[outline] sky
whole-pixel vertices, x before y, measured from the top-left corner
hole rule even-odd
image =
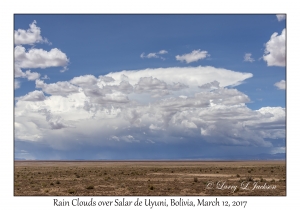
[[[266,155],[270,157],[277,153],[286,153],[286,20],[284,15],[269,14],[267,15],[14,15],[14,151],[16,159],[60,160],[66,159],[109,160],[150,159],[253,159]]]

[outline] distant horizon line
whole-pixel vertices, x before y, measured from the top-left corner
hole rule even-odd
[[[108,160],[110,159],[104,160],[79,160],[66,159],[64,160],[34,160],[16,159],[13,161],[18,162],[235,162],[254,161],[286,161],[285,157],[284,159],[177,159],[173,160],[167,159],[158,159],[142,160],[144,159],[138,160]]]

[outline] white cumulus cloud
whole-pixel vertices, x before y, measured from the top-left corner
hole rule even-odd
[[[141,77],[139,81],[135,86],[135,90],[137,93],[148,92],[152,93],[155,96],[153,97],[158,96],[168,95],[169,93],[168,89],[168,85],[164,82],[152,77]]]
[[[284,14],[280,14],[276,15],[277,19],[279,22],[285,20],[286,19],[286,15]]]
[[[255,61],[251,56],[253,55],[250,53],[245,53],[244,57],[244,61],[249,62],[254,62]]]
[[[34,81],[32,80],[36,80],[40,78],[40,74],[36,72],[32,72],[29,70],[28,69],[25,73],[25,77],[29,80]]]
[[[159,50],[161,51],[157,52],[150,53],[146,55],[144,54],[146,53],[143,53],[139,56],[142,58],[160,58],[164,60],[165,58],[161,56],[158,55],[166,54],[169,52],[165,50]]]
[[[30,92],[24,96],[23,97],[19,97],[18,99],[24,101],[42,101],[46,99],[46,98],[43,92],[41,91],[40,91],[34,90],[36,91]]]
[[[21,69],[18,65],[14,65],[14,74],[15,78],[22,77],[26,77],[26,75]]]
[[[35,80],[39,78],[40,76],[40,74],[36,72],[31,72],[31,70],[28,70],[24,73],[19,66],[15,65],[15,69],[14,67],[15,73],[15,77],[18,78],[18,77],[27,78],[29,80]]]
[[[15,79],[14,82],[14,89],[16,89],[20,88],[20,81]]]
[[[219,85],[221,84],[217,81],[212,81],[214,82],[207,83],[203,85],[199,86],[199,88],[206,89],[218,89],[221,87]]]
[[[283,29],[281,35],[277,34],[279,33],[273,33],[270,39],[265,45],[265,51],[263,57],[263,58],[267,63],[268,66],[279,66],[284,67],[286,64],[286,31],[287,30]]]
[[[169,52],[165,50],[161,50],[157,53],[160,54],[167,54]]]
[[[35,43],[49,43],[47,39],[42,37],[41,34],[41,29],[35,25],[38,23],[34,20],[29,26],[30,26],[30,28],[26,30],[20,29],[14,31],[14,43],[17,45],[26,45],[24,44],[32,45]]]
[[[284,80],[282,80],[278,82],[273,85],[275,86],[279,89],[284,90],[286,89],[286,81]]]
[[[190,53],[181,55],[177,55],[175,56],[176,60],[178,60],[182,62],[185,61],[187,63],[195,62],[199,60],[203,59],[210,56],[207,51],[201,51],[199,48],[198,50],[194,50]]]
[[[44,80],[51,79],[46,75],[45,75],[40,79]]]
[[[50,51],[46,51],[42,49],[36,49],[34,48],[27,51],[24,47],[20,46],[16,46],[15,49],[15,63],[18,67],[23,68],[41,68],[43,69],[48,67],[52,67],[67,66],[69,61],[65,53],[56,48],[51,49]]]
[[[83,75],[85,76],[74,77],[70,82],[70,83],[80,86],[88,86],[95,85],[97,82],[97,78],[95,76],[91,75]]]
[[[35,81],[36,85],[36,88],[41,88],[45,93],[53,95],[67,96],[68,94],[75,93],[79,92],[79,88],[66,81],[54,83],[48,84],[43,81],[38,79],[38,80]]]

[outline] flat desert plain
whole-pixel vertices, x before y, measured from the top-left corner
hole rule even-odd
[[[218,161],[153,161],[155,162],[145,161],[118,162],[110,161],[91,161],[87,162],[81,161],[15,161],[14,166],[14,195],[17,196],[149,196],[217,196],[286,196],[286,161]]]

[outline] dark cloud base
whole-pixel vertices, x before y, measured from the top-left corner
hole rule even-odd
[[[212,144],[201,141],[197,142],[191,141],[169,145],[165,143],[154,143],[156,144],[148,143],[121,143],[117,146],[112,147],[108,146],[77,145],[77,147],[73,145],[72,149],[65,148],[65,150],[59,150],[52,148],[45,144],[28,141],[21,141],[15,140],[15,159],[31,159],[25,155],[29,154],[36,160],[264,160],[285,159],[286,157],[285,153],[277,153],[271,154],[273,147],[235,146],[231,146]],[[279,146],[285,146],[285,141],[281,139],[276,141],[272,140],[274,145]]]

